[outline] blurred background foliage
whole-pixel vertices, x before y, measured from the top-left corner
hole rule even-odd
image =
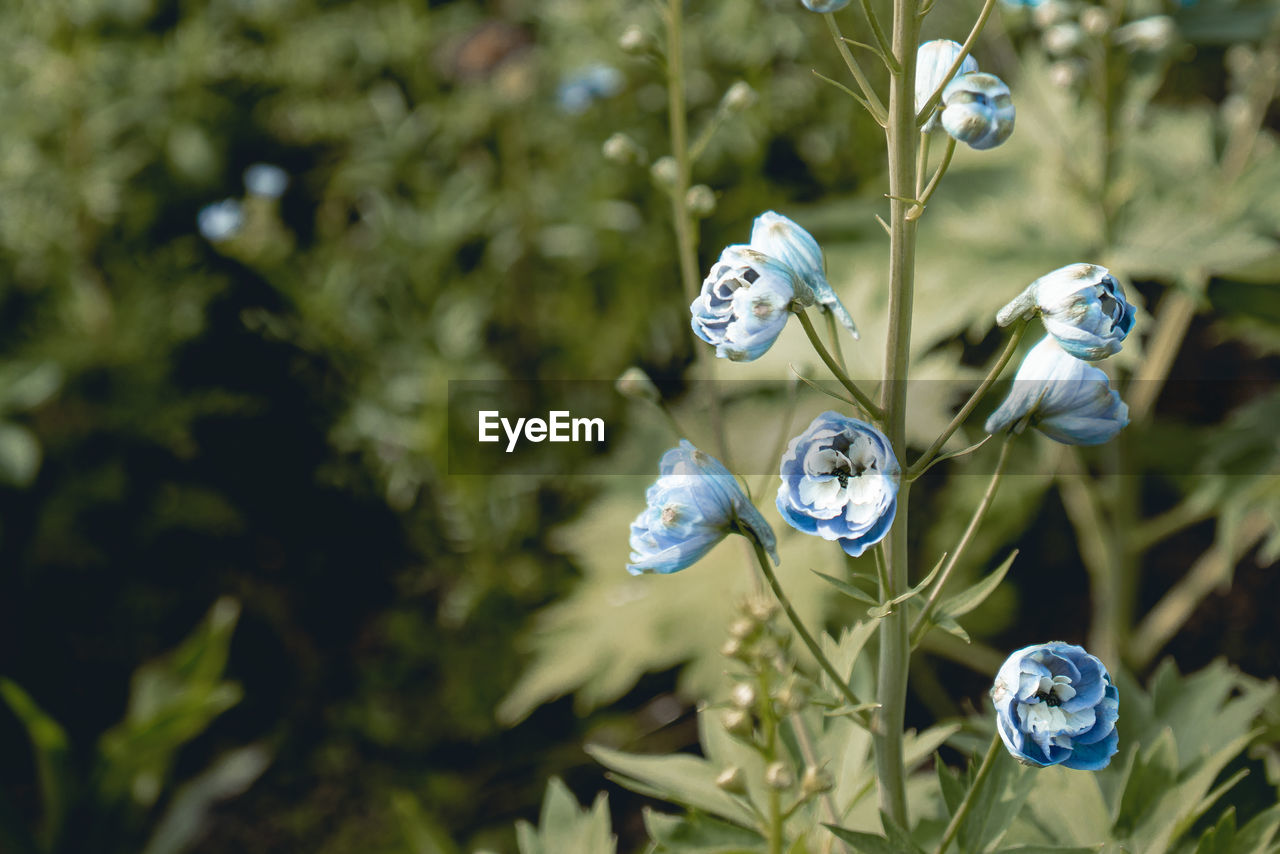
[[[667,151],[661,17],[650,3],[582,0],[50,0],[10,4],[0,41],[0,361],[0,799],[0,837],[13,851],[313,851],[515,851],[515,819],[535,819],[546,778],[560,773],[582,797],[605,784],[583,741],[650,751],[696,745],[693,702],[712,693],[723,671],[715,652],[743,576],[729,544],[706,566],[658,586],[624,577],[625,531],[645,487],[638,478],[449,476],[445,407],[450,379],[609,379],[638,363],[679,403],[696,355],[673,251],[668,205],[644,165]],[[1209,590],[1238,572],[1231,593],[1195,601],[1181,631],[1144,657],[1172,651],[1185,671],[1223,654],[1253,676],[1273,676],[1280,640],[1262,610],[1280,594],[1274,575],[1253,568],[1275,560],[1277,355],[1280,351],[1280,173],[1269,94],[1251,120],[1263,128],[1237,165],[1228,141],[1250,84],[1275,73],[1274,2],[1205,2],[1177,12],[1178,47],[1106,84],[1127,94],[1107,198],[1087,196],[1102,116],[1088,96],[1059,85],[1025,13],[998,14],[976,54],[1014,86],[1020,117],[1012,143],[982,160],[963,151],[925,221],[918,305],[918,441],[928,442],[999,341],[987,332],[993,309],[1037,274],[1095,252],[1124,276],[1150,316],[1171,293],[1185,292],[1192,307],[1153,420],[1132,430],[1127,473],[1145,473],[1137,505],[1173,532],[1151,543],[1134,601],[1148,608],[1208,549],[1220,548]],[[790,0],[690,5],[688,101],[695,131],[720,116],[694,177],[714,190],[717,210],[704,222],[700,262],[747,236],[751,216],[776,207],[811,228],[827,250],[832,277],[865,334],[849,358],[866,376],[878,370],[884,239],[872,216],[883,192],[881,136],[850,99],[811,74],[840,72],[819,20]],[[1026,567],[964,623],[990,650],[1052,635],[1081,640],[1091,613],[1084,581],[1046,600],[1040,578],[1084,576],[1071,532],[1071,498],[1052,489],[1044,448],[1029,443],[993,531],[971,551],[969,573],[985,572],[1016,541]],[[749,472],[767,472],[788,402],[765,382],[731,409],[735,456]],[[987,686],[943,649],[919,667],[913,723],[968,707]],[[925,554],[943,549],[979,482],[960,469],[913,493],[930,525]],[[652,461],[672,441],[653,412],[617,397],[606,416],[615,455]],[[773,359],[725,377],[781,381],[813,359],[790,329]],[[819,590],[795,551],[787,565],[806,613],[841,623],[854,614]],[[283,167],[291,180],[280,199],[245,194],[243,170],[262,161]],[[197,230],[198,212],[225,197],[239,201],[243,221],[214,240]],[[938,4],[926,34],[961,37],[977,3]],[[643,835],[633,796],[614,789],[614,826],[630,847]],[[604,160],[600,146],[621,130],[643,151],[630,166]],[[755,104],[725,116],[717,105],[739,79],[755,89]],[[804,396],[792,417],[801,426],[824,403]],[[558,848],[522,825],[525,850]],[[633,25],[644,36],[624,54],[617,38]],[[530,412],[556,403],[530,384]],[[567,791],[556,787],[546,809],[569,810]],[[600,835],[600,804],[583,839]]]

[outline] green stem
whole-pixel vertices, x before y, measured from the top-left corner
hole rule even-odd
[[[973,514],[967,527],[952,552],[933,586],[921,612],[911,628],[911,643],[913,647],[919,643],[928,628],[928,621],[938,601],[949,578],[992,504],[1007,463],[1010,448],[1014,437],[1011,433],[1003,441],[996,467],[982,499]]]
[[[893,55],[892,48],[881,26],[870,0],[862,0],[862,8],[869,25],[872,30],[884,61],[890,73],[900,73],[900,67]]]
[[[855,80],[865,100],[865,104],[875,120],[883,126],[886,120],[886,114],[884,106],[867,79],[856,59],[852,54],[838,26],[832,13],[825,13],[823,17],[840,54]]]
[[[926,187],[921,191],[917,193],[917,204],[908,214],[908,219],[913,221],[918,219],[922,216],[929,201],[939,185],[942,178],[946,173],[953,159],[956,149],[956,140],[948,135],[943,156],[939,166]]]
[[[915,269],[916,223],[906,218],[911,204],[903,200],[914,194],[918,133],[914,103],[916,60],[919,37],[918,0],[893,0],[892,51],[902,70],[891,75],[887,130],[889,178],[890,211],[889,325],[881,402],[887,435],[899,460],[906,460],[907,398]],[[881,622],[878,673],[878,709],[872,727],[882,810],[899,826],[909,827],[903,752],[903,726],[910,650],[906,609],[897,607]],[[896,519],[886,540],[888,568],[881,599],[888,602],[908,589],[908,514],[910,483],[903,481],[898,491]]]
[[[778,728],[779,721],[774,709],[768,667],[762,669],[758,678],[759,698],[757,709],[761,718],[761,727],[764,738],[761,750],[766,766],[777,760]],[[768,854],[782,854],[784,845],[783,828],[785,819],[782,814],[780,791],[771,785],[766,785],[767,791],[765,832]]]
[[[922,126],[927,120],[940,101],[943,91],[959,70],[964,61],[970,54],[994,9],[996,4],[995,0],[986,0],[984,6],[969,35],[963,44],[960,52],[937,88],[932,94],[921,110],[916,120],[917,126]]]
[[[864,705],[849,686],[847,676],[841,675],[822,651],[820,646],[804,624],[783,590],[767,553],[755,537],[747,529],[742,529],[742,533],[747,536],[754,548],[757,560],[768,584],[802,642],[814,657],[820,667],[831,679],[846,701],[854,708]],[[856,719],[861,723],[866,723],[859,713]]]
[[[822,313],[826,322],[828,335],[831,345],[831,350],[836,361],[844,369],[846,365],[840,342],[840,328],[833,312],[829,311],[823,311]]]
[[[946,829],[941,841],[936,849],[934,854],[944,854],[957,835],[977,799],[977,795],[988,778],[1001,751],[1001,739],[997,733],[993,739],[972,784]]]
[[[812,345],[821,359],[836,378],[873,420],[880,420],[883,416],[882,411],[847,375],[843,368],[826,348],[812,322],[804,309],[799,309],[795,313]]]
[[[1000,374],[1011,359],[1027,327],[1028,323],[1024,322],[1017,326],[1001,354],[989,371],[986,377],[935,441],[909,468],[906,477],[912,481],[927,468],[929,464],[949,439],[964,422],[994,383],[998,380]]]

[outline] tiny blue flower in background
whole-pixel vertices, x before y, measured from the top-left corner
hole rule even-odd
[[[1011,8],[1028,7],[1036,7],[1041,5],[1046,0],[1002,0],[1004,5]]]
[[[657,573],[668,574],[684,569],[703,557],[728,534],[743,527],[764,547],[774,561],[778,562],[773,531],[742,490],[735,478],[718,460],[698,450],[688,440],[681,440],[679,447],[666,451],[660,463],[660,478],[646,492],[647,507],[631,525],[630,544],[632,551],[627,569],[633,574]]]
[[[624,79],[622,73],[615,68],[605,64],[594,64],[581,69],[565,78],[561,83],[557,91],[557,100],[561,110],[572,115],[579,115],[585,112],[594,101],[614,96],[622,90]]]
[[[844,8],[849,4],[850,0],[802,0],[803,5],[811,11],[822,13],[834,12]]]
[[[947,85],[942,98],[941,124],[948,134],[975,149],[984,150],[998,146],[1008,139],[1014,129],[1015,111],[1008,86],[996,76],[981,72],[971,72],[958,76]]]
[[[1126,300],[1124,289],[1105,267],[1093,264],[1077,263],[1062,267],[1037,279],[997,313],[997,324],[1006,326],[1020,318],[1028,319],[1037,312],[1041,314],[1046,329],[1066,352],[1080,359],[1096,361],[1118,353],[1134,322],[1134,309]]]
[[[238,200],[229,198],[206,206],[198,212],[197,222],[199,230],[204,237],[211,242],[220,242],[233,238],[243,226],[243,212],[241,204]]]
[[[1009,395],[987,420],[985,430],[992,435],[1011,430],[1018,433],[1028,423],[1053,440],[1070,445],[1095,445],[1110,441],[1128,422],[1128,409],[1115,390],[1110,389],[1107,375],[1101,370],[1065,352],[1051,336],[1047,336],[1028,352],[1017,372]]]
[[[915,91],[915,108],[918,114],[929,99],[945,82],[944,78],[963,49],[959,43],[945,39],[938,39],[920,44],[917,54],[917,73]],[[978,62],[971,56],[967,56],[954,76],[978,71]],[[922,131],[931,131],[938,126],[938,114],[936,110],[922,127]]]
[[[289,181],[289,176],[281,167],[264,163],[257,163],[248,167],[244,172],[243,178],[246,189],[250,195],[273,199],[280,198],[287,188]]]
[[[1060,642],[1032,645],[1016,651],[1001,666],[991,691],[997,714],[997,729],[1008,751],[1023,764],[1042,766],[1058,765],[1079,770],[1099,770],[1107,766],[1118,748],[1118,691],[1103,663],[1080,647]]]
[[[754,220],[749,246],[785,264],[811,289],[818,304],[833,315],[857,339],[858,333],[854,322],[826,278],[823,254],[819,245],[809,232],[787,217],[772,211],[767,211]]]
[[[901,469],[887,437],[870,424],[829,411],[818,416],[802,434],[791,441],[781,461],[781,479],[776,505],[784,520],[800,531],[838,542],[847,554],[856,557],[886,536],[895,516]]]
[[[717,356],[735,361],[751,361],[762,355],[774,342],[790,318],[792,300],[797,300],[806,305],[813,303],[813,292],[788,265],[748,246],[734,245],[725,248],[703,283],[701,293],[691,304],[692,328],[699,338],[716,346]]]

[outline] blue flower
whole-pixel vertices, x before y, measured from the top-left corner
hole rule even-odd
[[[595,100],[611,97],[621,91],[624,81],[622,73],[612,66],[600,63],[587,66],[564,78],[557,90],[557,100],[560,108],[563,112],[573,115],[579,115],[585,112]]]
[[[947,80],[943,79],[963,49],[959,43],[945,38],[922,43],[917,50],[917,72],[915,90],[915,108],[918,114],[929,99]],[[978,62],[971,56],[967,56],[953,77],[978,71]],[[921,129],[927,133],[938,126],[938,114],[936,110]]]
[[[289,183],[289,176],[281,167],[264,163],[257,163],[248,167],[244,172],[243,178],[246,189],[250,195],[272,199],[281,198]]]
[[[1010,753],[1024,764],[1040,766],[1060,765],[1077,770],[1099,770],[1107,766],[1117,749],[1118,690],[1101,661],[1078,646],[1057,642],[1029,646],[1015,652],[1002,664],[990,693],[996,707],[998,732]]]
[[[1008,139],[1014,129],[1015,111],[1008,86],[997,76],[981,72],[970,72],[956,77],[945,88],[942,98],[941,124],[948,134],[975,149],[984,150],[998,146]]]
[[[992,435],[1010,430],[1020,432],[1028,423],[1057,442],[1073,445],[1096,445],[1111,440],[1128,422],[1128,410],[1116,391],[1110,388],[1107,376],[1103,371],[1065,352],[1051,336],[1047,336],[1028,352],[1017,372],[1009,395],[987,420],[985,430]]]
[[[825,13],[834,12],[844,8],[849,4],[850,0],[802,0],[803,5],[808,9],[815,12]]]
[[[699,338],[717,347],[717,356],[735,361],[752,361],[767,351],[781,332],[790,316],[792,300],[807,305],[813,304],[813,292],[788,265],[747,245],[733,245],[725,248],[703,283],[701,293],[690,306],[692,328]]]
[[[826,278],[824,257],[820,246],[809,232],[787,217],[772,211],[767,211],[754,220],[749,246],[785,264],[811,289],[818,304],[831,313],[856,339],[858,335],[854,322]]]
[[[791,441],[781,461],[781,483],[776,502],[779,512],[791,526],[803,532],[839,542],[845,553],[857,557],[885,536],[894,520],[901,469],[887,437],[870,424],[829,411],[818,416],[802,434]]]
[[[200,232],[208,241],[216,243],[234,238],[243,226],[244,217],[241,204],[238,200],[230,198],[208,205],[198,212],[197,223]]]
[[[742,490],[735,478],[718,460],[698,450],[688,440],[681,440],[680,445],[666,452],[660,463],[660,477],[646,492],[647,507],[631,525],[630,544],[632,551],[627,569],[633,574],[657,573],[669,574],[690,566],[706,554],[729,533],[744,528],[765,548],[774,561],[778,562],[773,531]]]
[[[1039,311],[1047,330],[1067,353],[1079,359],[1096,361],[1119,352],[1134,323],[1134,308],[1127,302],[1123,288],[1104,266],[1076,262],[1038,278],[997,314],[997,324],[1006,326],[1019,318],[1028,319]]]

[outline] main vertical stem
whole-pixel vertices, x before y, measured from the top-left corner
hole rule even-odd
[[[890,188],[890,274],[889,323],[884,382],[881,403],[889,438],[899,461],[906,461],[907,387],[913,301],[916,222],[906,219],[910,204],[901,200],[914,197],[916,180],[916,158],[919,135],[915,120],[914,96],[917,48],[919,39],[918,0],[893,0],[892,50],[902,71],[890,75],[889,118],[886,129]],[[873,731],[882,810],[902,827],[908,825],[902,738],[910,647],[906,609],[897,608],[881,623],[878,689],[879,708]],[[888,570],[882,595],[887,599],[901,594],[908,586],[908,483],[902,482],[898,496],[897,514],[887,542]]]

